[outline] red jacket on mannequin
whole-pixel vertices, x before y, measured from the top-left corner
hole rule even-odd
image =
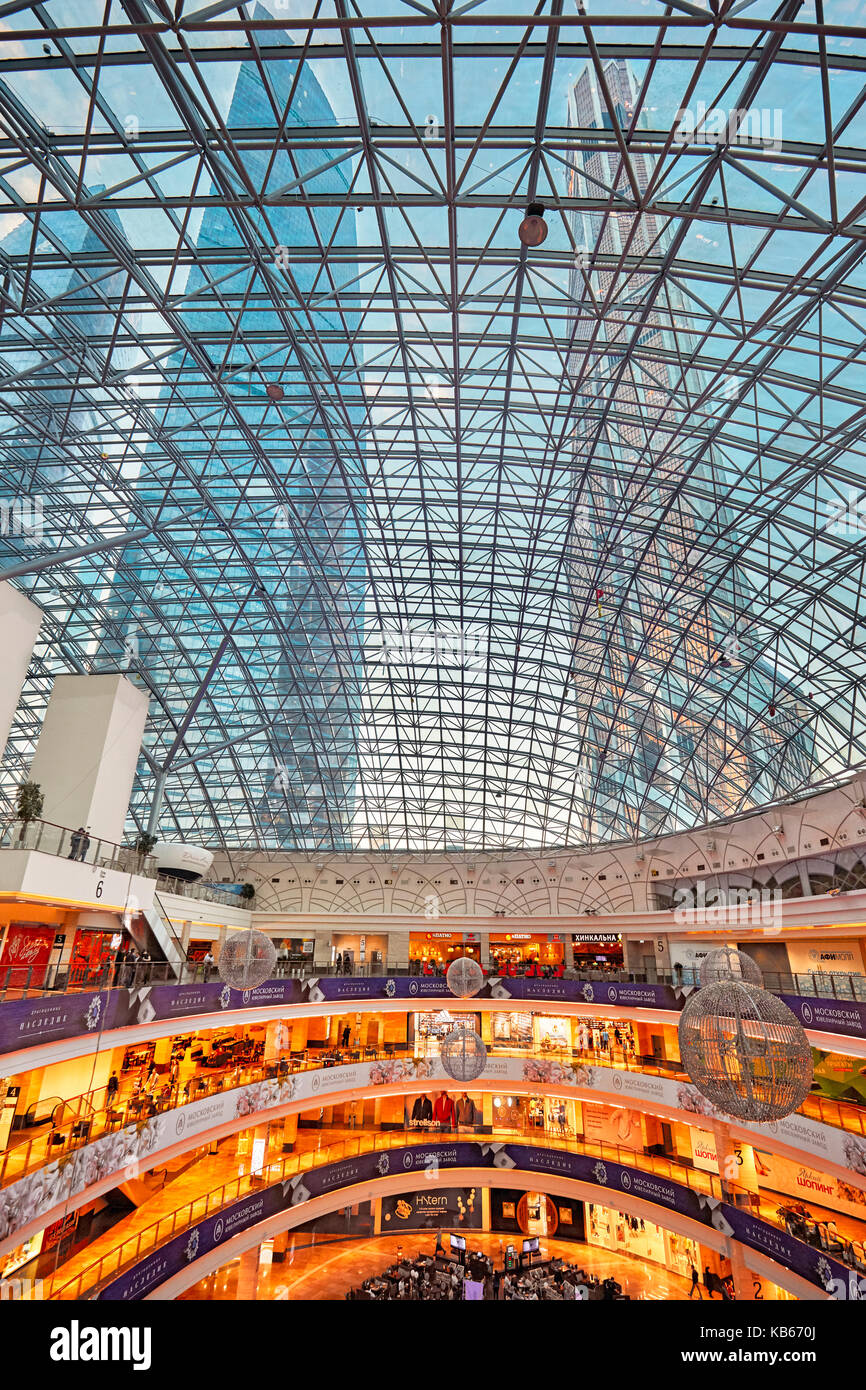
[[[446,1093],[441,1093],[435,1100],[433,1108],[433,1117],[434,1121],[446,1125],[453,1125],[455,1115],[454,1104],[450,1096]]]

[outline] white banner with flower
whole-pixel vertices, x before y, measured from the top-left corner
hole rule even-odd
[[[454,1082],[444,1072],[440,1059],[397,1058],[327,1067],[259,1081],[212,1095],[117,1130],[44,1165],[0,1190],[0,1254],[18,1243],[15,1234],[35,1220],[76,1199],[93,1185],[111,1177],[116,1185],[156,1165],[159,1152],[188,1143],[192,1148],[204,1132],[280,1108],[304,1109],[328,1096],[386,1086],[414,1092],[426,1086],[454,1090]],[[546,1090],[604,1104],[620,1101],[666,1106],[688,1124],[690,1115],[708,1119],[724,1119],[689,1082],[599,1065],[537,1057],[502,1056],[492,1052],[482,1075],[471,1089],[501,1087],[507,1083]],[[774,1124],[747,1126],[733,1123],[736,1132],[746,1134],[755,1145],[772,1150],[780,1143],[849,1170],[856,1186],[866,1189],[866,1139],[797,1114]]]

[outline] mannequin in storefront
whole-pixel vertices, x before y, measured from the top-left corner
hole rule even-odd
[[[415,1099],[411,1116],[411,1121],[413,1125],[431,1124],[433,1117],[433,1106],[429,1096],[425,1092]]]
[[[455,1115],[454,1104],[450,1096],[445,1092],[440,1092],[433,1106],[433,1120],[444,1129],[449,1129],[453,1127]]]
[[[474,1103],[464,1090],[456,1105],[456,1121],[459,1129],[472,1129],[476,1122],[476,1108]]]

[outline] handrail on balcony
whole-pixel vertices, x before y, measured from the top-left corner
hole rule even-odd
[[[14,818],[5,822],[0,833],[0,849],[31,850],[100,867],[151,878],[156,878],[156,859],[151,855],[142,855],[132,846],[124,846],[97,836],[81,835],[79,830],[42,820],[24,821]]]
[[[204,1070],[191,1075],[183,1085],[165,1074],[158,1076],[159,1085],[122,1099],[103,1086],[62,1101],[62,1118],[26,1141],[8,1148],[0,1157],[0,1189],[15,1182],[32,1171],[127,1124],[165,1112],[177,1106],[259,1081],[351,1062],[375,1062],[416,1057],[413,1049],[389,1050],[360,1046],[341,1050],[305,1049],[303,1055],[257,1062],[233,1061],[222,1067]],[[805,1100],[798,1113],[847,1132],[866,1137],[866,1107],[813,1094]],[[671,1058],[666,1064],[623,1056],[615,1058],[612,1051],[572,1048],[571,1059],[614,1071],[623,1070],[640,1074],[685,1077],[680,1061]],[[517,1056],[529,1060],[537,1054],[493,1046],[493,1056]]]
[[[144,1254],[167,1243],[175,1234],[252,1191],[281,1182],[310,1166],[318,1167],[360,1154],[362,1135],[314,1151],[292,1155],[265,1166],[257,1176],[249,1171],[193,1199],[174,1212],[160,1218],[83,1270],[69,1282],[51,1290],[49,1299],[78,1300],[86,1293],[90,1296],[103,1284],[138,1262]],[[669,1159],[610,1144],[561,1139],[552,1136],[546,1139],[545,1147],[605,1159],[631,1167],[644,1163],[644,1169],[719,1199],[725,1197],[719,1177]],[[429,1134],[415,1131],[376,1132],[371,1137],[370,1152],[431,1142]],[[518,1136],[509,1138],[509,1143],[535,1145],[538,1138]]]

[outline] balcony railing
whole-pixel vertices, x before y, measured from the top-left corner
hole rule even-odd
[[[208,902],[221,907],[232,907],[249,911],[253,905],[251,900],[242,898],[239,894],[227,892],[211,885],[179,879],[173,876],[159,873],[159,888],[161,892],[182,896],[199,901]]]
[[[160,1218],[89,1265],[67,1283],[61,1283],[62,1267],[51,1281],[46,1281],[49,1299],[78,1300],[89,1296],[178,1234],[223,1209],[240,1198],[304,1172],[362,1154],[431,1143],[429,1133],[413,1131],[369,1131],[325,1147],[294,1154],[262,1168],[256,1176],[248,1171]],[[656,1174],[707,1195],[724,1198],[720,1182],[716,1176],[666,1158],[615,1145],[587,1143],[547,1136],[543,1147],[595,1157]],[[539,1139],[497,1130],[512,1143],[537,1145]]]
[[[430,1143],[429,1132],[404,1131],[367,1131],[334,1144],[294,1154],[261,1168],[255,1175],[248,1170],[158,1219],[82,1269],[73,1279],[62,1283],[62,1267],[48,1283],[47,1298],[67,1301],[93,1297],[100,1288],[181,1233],[243,1197],[303,1173],[363,1154]],[[544,1149],[574,1153],[605,1160],[657,1175],[700,1193],[730,1202],[732,1193],[723,1191],[719,1178],[685,1162],[648,1152],[611,1144],[588,1142],[545,1134]],[[837,1238],[826,1222],[813,1222],[816,1237],[805,1242],[829,1250],[852,1269],[865,1269],[863,1243],[848,1236]],[[497,1128],[495,1132],[510,1144],[538,1146],[540,1137]],[[766,1223],[759,1199],[744,1191],[740,1195]],[[772,1213],[780,1228],[792,1234],[782,1208]],[[243,1165],[249,1170],[251,1159]]]
[[[415,1058],[415,1051],[391,1044],[387,1047],[309,1048],[278,1061],[248,1063],[242,1059],[218,1068],[203,1068],[181,1085],[161,1075],[149,1093],[146,1089],[122,1098],[103,1086],[66,1100],[59,1099],[51,1120],[43,1120],[38,1133],[8,1148],[0,1158],[0,1189],[32,1171],[130,1123],[143,1121],[183,1104],[263,1080],[345,1064]],[[620,1048],[618,1058],[610,1050],[571,1048],[571,1061],[647,1075],[688,1080],[679,1060],[627,1056]],[[866,1107],[813,1094],[800,1106],[799,1114],[866,1138]],[[517,1056],[530,1060],[536,1053],[493,1046],[491,1056]]]
[[[200,962],[189,962],[184,966],[181,981],[169,963],[156,961],[140,964],[137,968],[109,965],[96,968],[78,966],[66,956],[59,962],[31,967],[0,965],[0,1001],[53,994],[59,991],[75,992],[165,983],[189,984],[210,982],[218,977],[217,965],[206,967]],[[852,974],[764,972],[764,987],[772,992],[812,998],[866,1003],[866,977]],[[567,970],[562,977],[566,982],[589,983],[669,985],[674,988],[691,986],[692,982],[660,972],[580,971]],[[339,976],[333,966],[277,960],[273,978],[278,980],[292,978],[300,980]],[[342,974],[343,978],[393,977],[402,978],[418,974],[411,968],[366,963],[363,967]]]
[[[154,857],[142,855],[132,846],[125,846],[43,820],[13,820],[5,823],[0,834],[0,849],[24,850],[35,851],[104,868],[151,878],[156,878],[156,861]]]

